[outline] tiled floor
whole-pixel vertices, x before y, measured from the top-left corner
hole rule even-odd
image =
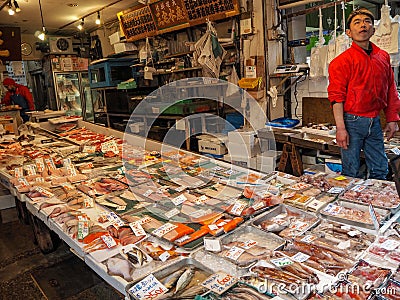
[[[18,220],[15,208],[0,210],[0,299],[8,300],[19,299],[29,300],[30,299],[46,299],[53,300],[64,299],[68,300],[89,299],[108,299],[106,300],[123,299],[122,295],[118,294],[115,290],[102,280],[98,280],[99,283],[75,295],[63,298],[46,297],[35,283],[31,275],[41,269],[51,267],[64,261],[71,258],[73,255],[65,243],[61,243],[54,252],[47,254],[42,254],[38,246],[33,243],[33,233],[30,225],[23,225]]]

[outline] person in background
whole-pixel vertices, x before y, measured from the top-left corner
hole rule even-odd
[[[7,90],[7,91],[2,101],[2,104],[7,105],[18,105],[21,107],[20,114],[23,121],[26,122],[29,120],[29,116],[25,112],[34,110],[34,106],[33,97],[31,93],[27,87],[23,85],[18,84],[11,78],[5,78],[3,81],[3,85]]]
[[[369,41],[375,31],[374,26],[374,16],[370,11],[364,8],[358,8],[348,16],[346,33],[353,41],[351,47],[333,60],[329,66],[329,75],[328,98],[331,103],[336,124],[336,141],[341,150],[343,175],[357,177],[360,165],[360,151],[364,151],[369,178],[386,179],[388,171],[388,160],[385,153],[383,132],[386,133],[387,140],[390,140],[399,129],[397,123],[399,119],[400,101],[394,78],[394,74],[390,64],[390,57],[388,53]],[[382,109],[386,114],[386,126],[382,132],[379,113]]]

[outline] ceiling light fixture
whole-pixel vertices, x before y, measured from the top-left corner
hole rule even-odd
[[[21,10],[16,0],[14,0],[13,4],[14,2],[15,12],[17,12],[17,13],[21,11]]]
[[[12,4],[13,3],[9,2],[8,14],[11,16],[15,14],[15,12],[12,6]]]
[[[77,27],[80,31],[83,30],[84,23],[84,19],[82,18],[80,23]]]
[[[42,32],[39,33],[37,37],[41,40],[44,41],[46,37],[46,31],[44,23],[42,8],[41,4],[41,0],[39,0],[39,5],[41,18],[42,28]]]
[[[100,25],[101,23],[100,15],[100,11],[97,12],[97,17],[95,23],[95,24]]]

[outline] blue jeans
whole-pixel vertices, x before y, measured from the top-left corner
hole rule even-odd
[[[384,148],[383,134],[380,122],[380,117],[370,118],[353,115],[345,113],[344,118],[345,126],[350,138],[348,149],[341,149],[342,161],[343,175],[354,177],[359,177],[358,174],[360,166],[360,152],[362,148],[364,152],[367,168],[369,173],[368,177],[375,179],[386,179],[388,171],[388,160]]]

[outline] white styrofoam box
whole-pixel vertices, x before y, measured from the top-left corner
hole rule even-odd
[[[342,171],[342,164],[341,159],[337,158],[328,158],[326,159],[325,160],[325,173],[330,174],[340,174]]]
[[[132,51],[137,50],[137,47],[132,43],[115,43],[114,45],[113,43],[115,53],[119,53],[127,51]]]
[[[237,165],[242,167],[256,169],[257,167],[257,157],[237,156],[236,155],[232,156],[228,154],[227,154],[222,158],[226,161],[229,162],[234,165]]]
[[[224,134],[220,133],[214,133],[212,134],[202,134],[197,136],[197,139],[202,140],[212,141],[216,143],[224,143],[224,144],[228,142],[228,136]]]
[[[177,130],[186,130],[186,123],[185,119],[179,119],[181,120],[177,120],[175,124],[176,131]]]
[[[282,152],[280,151],[275,151],[271,150],[257,155],[257,169],[263,172],[268,173],[275,171],[276,166],[277,164],[277,160],[280,156]]]
[[[316,156],[302,155],[302,160],[303,164],[306,164],[313,165],[317,164],[317,158]]]
[[[217,143],[213,141],[205,140],[199,140],[198,143],[199,152],[207,153],[211,154],[222,155],[227,153],[227,149],[226,146],[220,143]]]
[[[228,136],[229,142],[242,144],[243,143],[249,145],[254,145],[255,141],[255,137],[257,133],[254,131],[249,131],[237,130],[233,130],[235,131],[230,131],[228,132]]]
[[[129,126],[132,133],[138,133],[144,129],[144,122],[136,122],[129,125]]]
[[[229,154],[233,156],[243,156],[254,157],[261,152],[259,144],[257,143],[253,146],[248,144],[228,142],[226,145],[228,149]]]
[[[109,40],[111,45],[113,45],[117,43],[120,43],[121,33],[119,30],[109,36]]]

